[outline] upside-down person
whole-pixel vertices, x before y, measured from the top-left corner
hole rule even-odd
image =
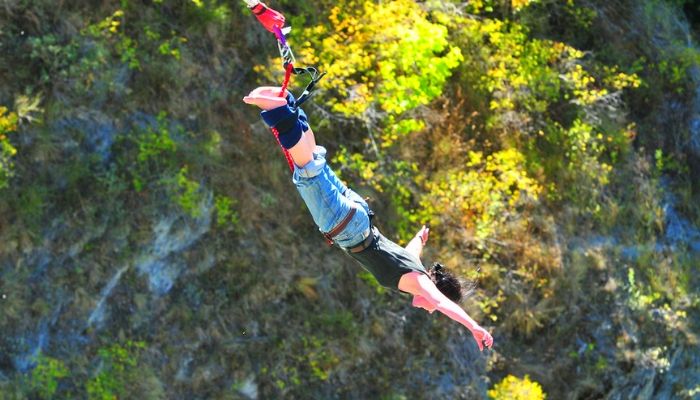
[[[371,212],[367,203],[357,194],[342,183],[326,163],[326,149],[316,144],[314,135],[308,124],[307,117],[302,108],[294,107],[295,101],[291,94],[280,97],[281,87],[258,87],[242,100],[246,103],[256,105],[262,109],[261,115],[266,124],[278,130],[280,143],[290,154],[294,162],[293,181],[320,231],[375,276],[381,285],[413,295],[412,305],[432,313],[437,310],[470,330],[480,350],[493,345],[493,337],[477,323],[457,304],[462,299],[462,289],[458,280],[437,263],[428,271],[419,259],[429,235],[429,229],[423,226],[405,248],[400,246],[383,236],[371,223]]]

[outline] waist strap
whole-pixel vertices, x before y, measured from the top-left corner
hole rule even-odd
[[[358,253],[364,250],[370,246],[371,246],[375,239],[374,228],[370,226],[370,231],[368,236],[361,243],[356,246],[347,249],[347,251],[351,252],[352,253]]]
[[[333,238],[342,232],[348,224],[356,212],[356,208],[352,207],[343,220],[330,231],[323,234],[330,247],[334,244]]]

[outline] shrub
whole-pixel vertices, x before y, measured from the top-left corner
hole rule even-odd
[[[307,64],[316,64],[320,70],[329,73],[320,85],[333,94],[325,99],[334,111],[353,116],[361,116],[375,104],[381,110],[394,115],[399,115],[420,105],[426,104],[442,93],[442,89],[451,72],[462,60],[461,51],[456,47],[449,45],[446,27],[431,21],[428,15],[415,1],[396,0],[379,4],[369,1],[358,1],[346,0],[332,8],[329,15],[330,27],[323,24],[309,29],[299,54]]]
[[[42,399],[52,399],[58,388],[58,381],[69,376],[69,372],[62,361],[41,354],[37,359],[37,365],[31,373],[30,385],[33,391]]]
[[[90,399],[110,400],[123,397],[129,392],[129,388],[141,380],[142,376],[138,367],[141,355],[146,346],[144,342],[137,342],[127,341],[124,345],[116,344],[111,345],[105,348],[101,348],[98,353],[101,362],[97,374],[87,382],[86,387],[89,400]]]
[[[8,135],[15,132],[17,128],[18,118],[17,113],[9,112],[6,107],[0,106],[0,189],[6,188],[9,184],[9,181],[13,174],[14,165],[12,159],[16,155],[17,151],[10,141]]]
[[[539,383],[530,380],[528,374],[522,379],[509,375],[499,383],[495,385],[492,389],[487,392],[490,399],[499,400],[543,400],[547,398]]]
[[[515,149],[509,149],[485,156],[480,152],[470,152],[468,161],[464,167],[438,174],[426,183],[426,191],[421,201],[420,215],[419,220],[430,221],[435,225],[446,224],[454,224],[469,231],[477,240],[483,240],[493,235],[497,226],[502,225],[508,217],[516,214],[516,207],[521,196],[529,196],[536,199],[542,190],[541,186],[528,175],[524,167],[525,157]]]

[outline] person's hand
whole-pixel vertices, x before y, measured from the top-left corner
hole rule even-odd
[[[493,345],[493,338],[491,334],[481,327],[478,326],[471,331],[476,341],[480,351],[483,351],[483,347],[491,348]]]
[[[429,237],[429,232],[430,228],[425,225],[424,224],[417,234],[416,236],[420,238],[422,245],[425,246]]]
[[[287,101],[286,96],[280,97],[281,87],[262,86],[255,89],[242,99],[245,103],[255,105],[264,110],[270,110],[282,106],[287,105]]]

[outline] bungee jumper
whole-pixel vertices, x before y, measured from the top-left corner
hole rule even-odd
[[[385,237],[372,223],[373,213],[366,201],[340,181],[326,162],[326,148],[317,145],[306,114],[300,106],[309,96],[314,85],[323,75],[313,68],[299,69],[293,66],[293,56],[284,36],[284,15],[255,0],[246,0],[248,6],[265,28],[276,35],[286,71],[283,86],[264,86],[256,88],[242,99],[246,103],[262,108],[261,117],[272,130],[284,151],[292,171],[292,180],[310,212],[314,221],[329,243],[335,244],[372,274],[382,286],[413,295],[412,305],[432,313],[436,310],[467,328],[472,334],[480,350],[493,345],[493,336],[471,318],[457,303],[462,299],[463,291],[460,282],[439,263],[435,263],[428,271],[419,259],[429,237],[429,227],[423,226],[406,246],[402,247]],[[287,90],[290,74],[308,72],[313,79],[298,99]]]

